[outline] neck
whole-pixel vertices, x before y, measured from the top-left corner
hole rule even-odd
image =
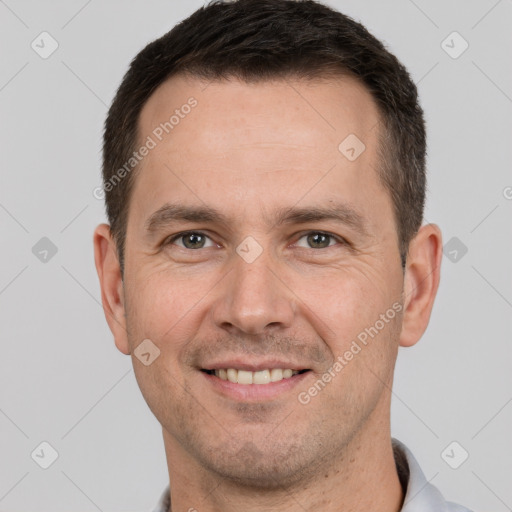
[[[324,512],[360,512],[377,509],[381,512],[398,512],[402,507],[404,496],[398,475],[392,448],[388,416],[384,422],[368,422],[365,428],[350,440],[341,453],[334,454],[329,461],[323,461],[308,477],[285,487],[264,490],[236,483],[204,469],[164,430],[164,439],[169,469],[171,502],[174,511],[226,512],[274,510],[278,508],[281,512],[301,512],[320,509]]]

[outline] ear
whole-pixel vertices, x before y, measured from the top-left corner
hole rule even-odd
[[[116,246],[113,238],[111,234],[110,226],[106,224],[99,224],[95,230],[93,239],[94,245],[94,252],[96,269],[99,277],[103,307],[106,319],[115,340],[116,347],[123,353],[127,355],[130,354],[130,350],[127,336],[123,284]]]
[[[404,283],[404,311],[400,341],[400,346],[408,347],[417,343],[427,328],[440,280],[440,269],[442,257],[442,232],[436,224],[428,224],[421,227],[417,234],[410,243],[407,259]]]

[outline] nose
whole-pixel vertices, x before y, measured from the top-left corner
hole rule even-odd
[[[288,328],[292,326],[296,308],[296,299],[284,276],[280,275],[279,266],[265,249],[256,260],[249,263],[236,253],[233,256],[233,265],[230,272],[219,282],[217,290],[218,294],[213,309],[213,319],[217,326],[235,335],[242,333],[254,335],[267,333]]]

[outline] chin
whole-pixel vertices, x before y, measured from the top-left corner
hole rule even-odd
[[[204,466],[224,479],[238,486],[267,491],[296,485],[303,481],[311,479],[316,470],[317,466],[323,463],[321,455],[322,445],[316,446],[313,441],[304,439],[300,444],[293,444],[288,441],[270,443],[268,439],[263,438],[258,443],[250,441],[242,441],[237,447],[234,441],[228,442],[224,448],[218,447],[200,455]]]

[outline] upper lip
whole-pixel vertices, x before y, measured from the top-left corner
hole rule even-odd
[[[232,359],[208,364],[202,367],[202,369],[207,370],[232,369],[242,370],[255,372],[268,369],[286,369],[299,370],[309,369],[309,367],[299,363],[274,359],[265,361],[253,362],[243,361],[239,359]]]

